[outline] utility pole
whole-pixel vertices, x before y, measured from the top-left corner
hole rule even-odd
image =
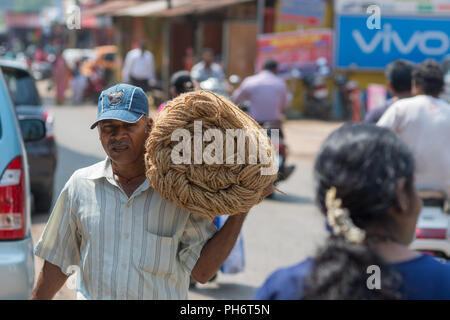
[[[258,30],[258,34],[263,34],[264,32],[264,22],[265,4],[265,0],[258,0],[257,3],[257,18]]]

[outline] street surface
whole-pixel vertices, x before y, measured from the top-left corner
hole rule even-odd
[[[289,150],[288,162],[296,164],[297,168],[289,180],[279,184],[278,188],[288,195],[277,193],[272,199],[268,199],[252,209],[243,227],[243,233],[246,256],[246,271],[235,275],[225,275],[220,272],[216,281],[203,285],[199,285],[190,291],[190,299],[251,299],[255,291],[274,270],[280,267],[294,264],[314,253],[315,249],[322,243],[325,236],[324,220],[314,205],[314,188],[312,172],[314,157],[321,143],[329,133],[340,125],[340,123],[297,120],[286,122],[284,129]],[[55,136],[58,146],[58,164],[54,189],[54,202],[68,179],[75,170],[91,165],[104,159],[105,154],[98,138],[97,130],[90,130],[90,126],[96,117],[97,107],[93,105],[73,106],[52,106],[52,99],[45,98],[46,92],[40,91],[55,117]],[[50,213],[35,213],[33,217],[32,233],[35,244],[40,236]],[[54,299],[75,299],[75,292],[64,286]],[[43,261],[36,256],[36,278],[41,268]],[[40,90],[46,86],[40,84]]]

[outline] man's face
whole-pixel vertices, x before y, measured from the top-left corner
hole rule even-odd
[[[211,64],[214,60],[214,56],[211,51],[207,51],[203,53],[202,57],[203,61],[207,64]]]
[[[116,120],[101,120],[98,126],[100,140],[105,151],[112,161],[122,165],[134,164],[141,158],[142,158],[145,152],[145,142],[148,136],[152,122],[152,119],[144,116],[135,123],[129,123]]]

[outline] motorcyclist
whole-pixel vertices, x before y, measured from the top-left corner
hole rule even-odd
[[[234,92],[232,96],[233,102],[237,104],[248,102],[248,112],[251,117],[261,124],[265,122],[281,122],[281,118],[283,113],[287,107],[288,103],[288,93],[285,81],[277,76],[278,68],[278,64],[275,60],[269,59],[264,63],[263,70],[255,75],[246,78],[239,87]]]
[[[195,89],[195,83],[191,76],[189,72],[185,70],[181,70],[173,74],[170,80],[170,93],[171,99],[183,93],[191,91]],[[162,103],[158,108],[158,112],[164,109],[168,101]]]
[[[238,105],[248,102],[248,114],[263,127],[268,128],[265,124],[270,123],[271,129],[279,129],[279,138],[284,139],[281,123],[281,118],[288,105],[289,98],[286,84],[284,80],[277,76],[278,70],[278,63],[272,59],[268,59],[263,66],[263,70],[255,75],[246,78],[239,87],[233,92],[232,101]],[[283,164],[279,171],[282,176],[287,177],[292,173],[293,167],[288,167]],[[286,150],[284,149],[279,152],[283,158],[286,159]]]
[[[388,89],[392,97],[383,104],[374,108],[367,112],[365,116],[364,123],[376,123],[393,103],[403,98],[407,98],[411,96],[411,81],[413,67],[414,67],[412,63],[405,60],[399,59],[390,63],[386,68],[385,76],[388,82]]]
[[[442,69],[435,60],[429,59],[414,67],[412,74],[412,92],[414,97],[402,99],[394,103],[385,113],[378,122],[377,125],[390,128],[399,135],[410,148],[415,158],[417,167],[416,175],[417,187],[422,188],[440,188],[450,194],[450,150],[448,140],[450,136],[450,105],[439,97],[444,85],[444,77]]]

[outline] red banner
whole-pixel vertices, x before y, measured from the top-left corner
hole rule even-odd
[[[279,70],[281,74],[288,72],[293,69],[297,69],[304,71],[314,68],[317,58],[326,58],[329,66],[332,66],[333,48],[333,33],[331,29],[309,29],[311,30],[281,33],[265,34],[258,37],[258,54],[256,64],[257,71],[261,70],[264,63],[267,59],[273,59],[277,61],[279,65]]]

